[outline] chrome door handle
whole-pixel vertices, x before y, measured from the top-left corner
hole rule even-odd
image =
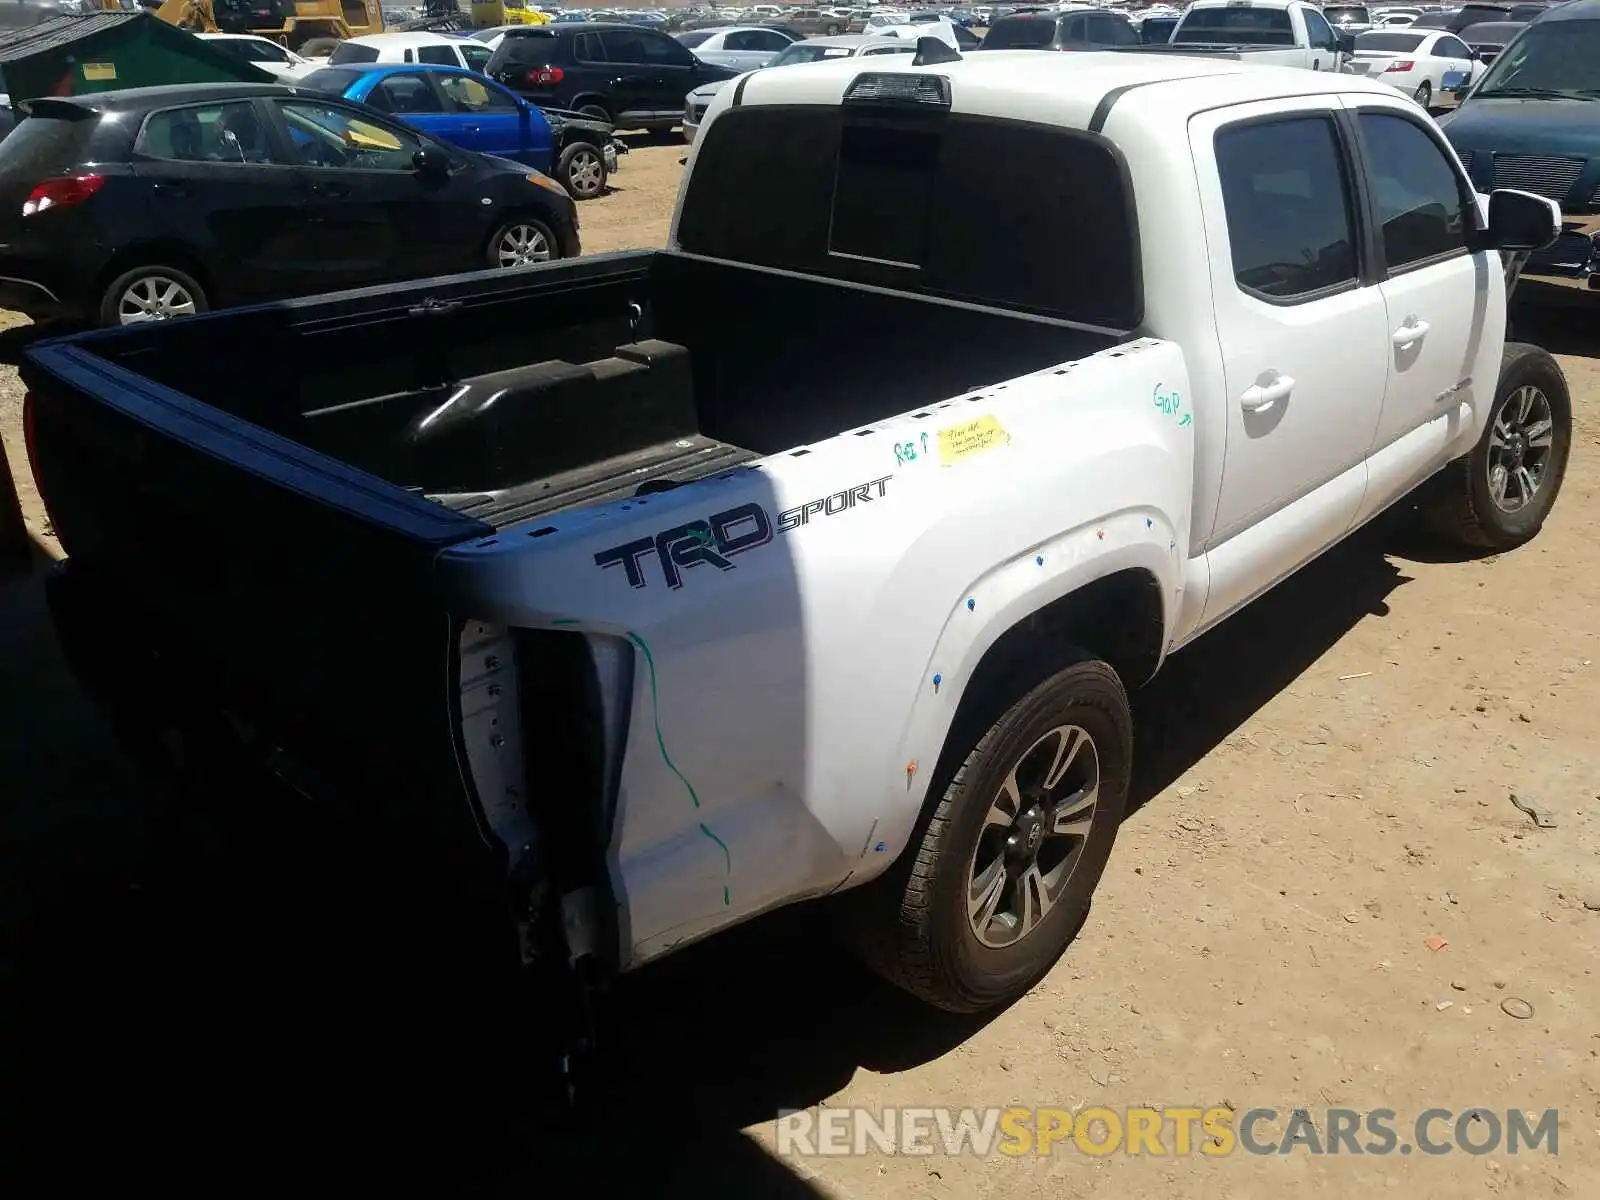
[[[1405,323],[1391,334],[1394,347],[1404,349],[1424,339],[1430,328],[1429,322],[1420,321],[1413,317],[1408,317]]]
[[[1294,377],[1282,374],[1274,373],[1275,377],[1269,383],[1252,385],[1241,394],[1240,400],[1242,408],[1247,412],[1258,412],[1266,410],[1276,403],[1289,397],[1295,384]]]

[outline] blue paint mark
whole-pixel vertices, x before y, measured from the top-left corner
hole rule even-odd
[[[875,844],[874,849],[875,852],[880,853],[886,852],[887,849],[886,842],[880,841]]]
[[[1044,566],[1044,559],[1042,555],[1040,556],[1036,556],[1036,565],[1040,566]]]
[[[976,603],[974,598],[969,598],[965,604],[970,612],[975,610]]]
[[[1179,427],[1184,427],[1190,425],[1192,422],[1192,418],[1191,414],[1185,413],[1179,421],[1178,423]]]
[[[932,678],[932,682],[935,692],[937,692],[942,683],[942,675],[938,673],[935,673]]]
[[[1153,519],[1146,517],[1146,524],[1147,530],[1153,526]]]

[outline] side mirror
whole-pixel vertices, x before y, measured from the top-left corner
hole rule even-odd
[[[421,175],[437,177],[448,174],[451,160],[447,152],[437,145],[425,144],[413,156],[414,169]]]
[[[1562,231],[1561,211],[1556,202],[1526,191],[1511,189],[1497,189],[1490,193],[1487,226],[1484,236],[1487,247],[1504,251],[1537,251],[1549,246]]]

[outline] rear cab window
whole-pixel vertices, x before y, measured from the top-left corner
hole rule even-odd
[[[1119,152],[1098,134],[943,111],[866,116],[847,106],[748,106],[727,110],[703,134],[677,229],[680,249],[717,258],[988,305],[1118,329],[1133,328],[1142,313],[1142,286],[1131,188]],[[1009,163],[1003,178],[971,167],[985,159]]]
[[[334,48],[328,60],[330,66],[335,66],[353,63],[365,63],[378,62],[379,52],[376,47],[348,41],[344,41]]]
[[[989,30],[982,43],[984,49],[1037,49],[1049,46],[1054,39],[1056,31],[1056,20],[1054,16],[1041,14],[1036,16],[1023,16],[1001,19]]]
[[[1266,46],[1292,46],[1296,43],[1289,11],[1282,9],[1228,7],[1214,9],[1190,10],[1177,27],[1172,40],[1176,44],[1220,44]]]
[[[1355,40],[1355,51],[1397,52],[1402,53],[1415,51],[1423,41],[1426,34],[1377,32],[1359,34]]]

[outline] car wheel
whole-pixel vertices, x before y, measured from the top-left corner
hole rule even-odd
[[[827,27],[827,36],[839,36],[842,31],[840,26],[836,24],[832,24]]]
[[[600,150],[592,144],[579,142],[570,146],[562,153],[558,165],[557,177],[574,200],[587,200],[603,194],[607,181],[607,172],[603,156]]]
[[[613,124],[613,119],[610,114],[602,105],[591,103],[576,109],[580,114],[588,118]]]
[[[1067,664],[1012,704],[966,753],[926,822],[893,869],[865,889],[857,943],[869,965],[895,984],[937,1007],[962,1013],[1006,1004],[1028,990],[1054,963],[1078,930],[1111,851],[1126,806],[1132,747],[1132,722],[1126,695],[1118,676],[1107,664],[1075,650],[1061,660]]]
[[[1571,444],[1571,406],[1567,383],[1559,366],[1547,352],[1531,345],[1516,343],[1506,346],[1487,427],[1471,452],[1445,470],[1442,489],[1429,512],[1435,529],[1453,541],[1503,552],[1536,537],[1553,505],[1563,481]]]
[[[1414,96],[1416,100],[1422,107],[1426,108],[1430,106],[1432,97],[1432,90],[1430,82],[1425,80],[1415,89]]]
[[[100,325],[105,326],[126,325],[200,314],[208,311],[209,303],[201,286],[189,274],[171,267],[152,264],[130,270],[112,281],[103,295],[99,311]]]
[[[518,216],[507,221],[496,230],[488,245],[488,266],[509,269],[524,267],[561,258],[560,242],[550,227],[539,219],[529,216]]]

